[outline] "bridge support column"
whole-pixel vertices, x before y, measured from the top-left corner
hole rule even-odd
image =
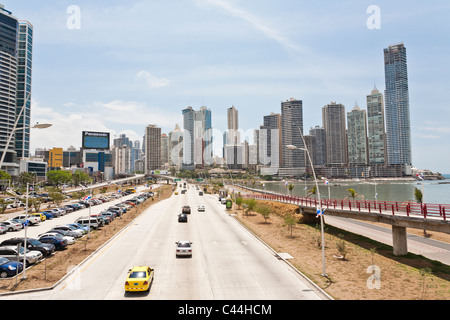
[[[406,227],[404,227],[392,226],[393,248],[393,252],[395,256],[400,256],[407,255],[408,251],[407,246],[407,231]]]

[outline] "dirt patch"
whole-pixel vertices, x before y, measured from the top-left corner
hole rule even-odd
[[[79,264],[106,242],[152,205],[168,198],[172,195],[172,186],[163,186],[160,199],[156,196],[153,198],[149,198],[143,203],[137,206],[113,221],[109,224],[96,231],[91,232],[88,241],[86,236],[78,240],[75,244],[68,246],[65,250],[56,252],[53,256],[45,260],[26,271],[27,280],[21,280],[22,275],[19,275],[17,283],[15,278],[0,281],[0,293],[12,292],[51,287],[66,275],[70,271],[72,267]],[[157,189],[152,190],[148,190],[156,193]]]
[[[317,220],[317,225],[300,224],[302,216],[299,212],[298,206],[267,201],[257,201],[273,208],[267,223],[262,215],[255,213],[246,214],[243,210],[237,210],[237,218],[245,225],[276,251],[280,253],[289,253],[293,258],[290,262],[336,300],[450,300],[450,267],[417,255],[409,254],[404,257],[397,257],[393,255],[391,247],[351,233],[326,225],[325,230],[325,257],[327,278],[322,276],[322,258],[320,220]],[[295,218],[296,223],[291,230],[286,223],[285,218],[289,216]],[[345,249],[345,260],[339,258]]]

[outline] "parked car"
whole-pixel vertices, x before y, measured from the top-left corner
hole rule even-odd
[[[5,234],[7,232],[7,228],[5,226],[1,225],[0,226],[0,235],[3,234]]]
[[[17,231],[19,230],[23,227],[21,223],[10,221],[5,221],[1,223],[0,224],[0,225],[4,226],[7,230],[9,232],[13,231]]]
[[[55,218],[55,214],[53,212],[49,211],[45,211],[41,213],[44,214],[46,216],[46,220],[49,220]]]
[[[53,244],[43,243],[36,239],[28,238],[27,239],[27,249],[34,251],[38,251],[42,253],[44,257],[47,257],[54,253],[56,249],[54,245]],[[3,241],[0,245],[1,246],[16,246],[20,243],[24,248],[25,238],[13,238]]]
[[[42,213],[30,213],[29,216],[34,216],[40,218],[41,222],[45,221],[46,220],[46,216]]]
[[[63,209],[67,212],[65,213],[70,213],[74,211],[74,208],[70,205],[66,205],[61,208]]]
[[[59,235],[44,235],[38,238],[38,242],[39,241],[43,243],[53,244],[55,246],[56,250],[62,250],[66,248],[68,244],[66,239],[64,239],[64,237],[58,234]]]
[[[19,274],[23,271],[23,264],[20,262],[14,261],[4,257],[0,257],[0,278],[4,279],[9,277],[13,277]]]
[[[182,241],[180,241],[176,242],[176,257],[183,256],[193,257],[192,256],[192,242],[184,240]]]
[[[4,246],[0,247],[0,257],[4,257],[13,260],[18,261],[16,260],[23,261],[24,257],[25,251],[26,253],[25,260],[26,266],[28,266],[34,264],[38,262],[43,258],[43,254],[41,252],[37,251],[32,251],[28,249],[26,249],[26,251],[24,247],[20,247],[19,251],[16,246]]]
[[[67,224],[67,226],[71,227],[77,230],[80,230],[84,233],[82,234],[87,234],[89,230],[88,229],[88,228],[80,224],[72,223],[71,224]]]
[[[26,221],[28,220],[30,225],[35,225],[40,223],[41,222],[41,218],[37,216],[29,215],[19,215],[15,217],[11,220],[18,220],[18,219]]]
[[[64,238],[67,242],[68,245],[74,244],[75,242],[75,238],[70,236],[65,236],[61,231],[59,232],[50,230],[50,231],[47,232],[40,235],[39,234],[39,238],[46,236],[60,236]]]
[[[178,217],[178,222],[186,222],[187,224],[188,220],[187,215],[185,214],[180,214]]]
[[[64,226],[57,226],[51,229],[53,230],[50,231],[56,230],[60,230],[65,231],[68,233],[64,235],[66,235],[76,237],[74,238],[79,238],[83,236],[83,231],[79,230],[75,230],[69,227],[70,226],[66,226],[62,225]]]
[[[89,228],[93,229],[97,229],[101,227],[101,224],[98,219],[94,218],[84,217],[79,217],[75,222],[75,223],[80,224]]]

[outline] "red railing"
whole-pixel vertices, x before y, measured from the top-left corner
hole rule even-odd
[[[373,212],[396,215],[397,214],[402,214],[408,216],[421,216],[425,218],[430,217],[439,217],[447,221],[447,215],[450,211],[450,204],[446,205],[440,204],[423,204],[411,202],[378,201],[372,200],[338,199],[322,199],[321,203],[322,208],[353,211],[364,212]],[[318,206],[318,200],[315,198],[284,195],[276,194],[246,194],[240,196],[247,198],[253,198],[257,200],[264,200],[275,201],[294,204],[299,206],[317,208]]]

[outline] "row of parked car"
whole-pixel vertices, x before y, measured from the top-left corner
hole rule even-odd
[[[53,255],[56,251],[63,250],[69,245],[85,235],[92,229],[97,229],[108,224],[117,217],[122,215],[133,207],[143,202],[154,195],[150,192],[137,196],[112,206],[98,214],[78,218],[72,223],[55,227],[48,231],[39,235],[36,239],[27,238],[25,250],[25,238],[14,238],[6,240],[0,243],[0,278],[6,278],[14,276],[18,273],[22,272],[24,258],[26,267],[34,264],[47,257]],[[93,205],[99,204],[109,200],[106,198],[101,199],[92,199],[86,202],[81,201],[77,204],[67,205],[61,208],[60,215],[54,215],[56,217]],[[12,219],[8,222],[16,221],[19,225],[19,229],[24,227],[26,222],[18,218],[22,217],[18,215],[17,219]],[[50,214],[58,211],[54,208]],[[47,214],[45,215],[44,222],[47,218]],[[74,209],[71,212],[70,208]]]

